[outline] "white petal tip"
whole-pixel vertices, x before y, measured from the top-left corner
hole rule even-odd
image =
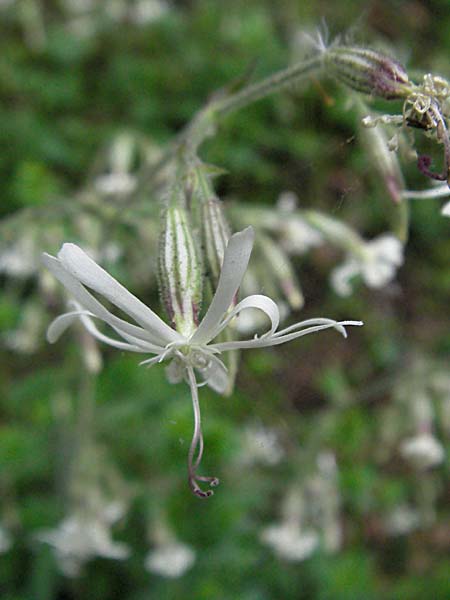
[[[54,344],[58,339],[59,338],[51,334],[50,329],[50,327],[47,331],[46,336],[47,342],[51,344]]]
[[[253,227],[252,226],[248,226],[243,230],[234,234],[233,234],[232,238],[237,239],[243,239],[254,242],[253,241],[255,236]]]
[[[361,321],[345,321],[340,323],[336,323],[335,328],[342,334],[344,338],[348,338],[348,334],[344,326],[362,326],[364,323]]]
[[[46,333],[46,338],[49,343],[53,344],[58,341],[61,336],[66,330],[72,324],[78,319],[79,315],[82,311],[75,311],[70,313],[66,313],[55,318],[49,326]]]
[[[63,332],[59,328],[55,327],[55,321],[53,321],[49,326],[46,333],[46,338],[48,343],[53,344],[57,342],[61,336]]]
[[[50,263],[56,258],[51,255],[47,253],[42,253],[41,257],[41,261],[44,266],[48,267],[49,263]]]

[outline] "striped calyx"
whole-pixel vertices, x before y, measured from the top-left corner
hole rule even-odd
[[[201,243],[203,248],[206,271],[214,287],[216,286],[220,275],[226,247],[231,235],[231,231],[223,210],[221,200],[216,196],[210,179],[223,171],[210,165],[200,163],[192,170],[192,179],[193,183],[192,190],[191,209],[196,226],[201,235]]]
[[[328,49],[324,54],[324,64],[327,71],[337,79],[355,91],[390,100],[405,98],[412,92],[412,86],[404,67],[397,61],[379,52],[370,49],[355,47],[336,46]]]
[[[164,215],[164,226],[160,238],[158,267],[161,296],[172,325],[182,336],[189,337],[197,328],[202,296],[202,276],[200,263],[196,249],[188,216],[185,210],[179,206],[169,205]]]

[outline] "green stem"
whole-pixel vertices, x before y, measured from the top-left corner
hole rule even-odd
[[[287,68],[266,78],[259,82],[250,85],[222,101],[216,109],[216,115],[222,116],[240,109],[269,95],[276,93],[289,86],[297,83],[307,76],[321,68],[322,64],[322,56],[316,56],[295,65]]]
[[[178,155],[195,155],[199,147],[208,136],[212,135],[223,117],[265,97],[278,92],[301,81],[307,76],[320,69],[322,65],[322,56],[316,56],[269,76],[261,81],[250,85],[230,96],[216,98],[198,112],[190,123],[182,130],[155,164],[146,172],[143,183],[149,184],[164,166]]]

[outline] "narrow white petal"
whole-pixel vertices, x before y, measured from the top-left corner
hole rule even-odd
[[[364,324],[359,321],[344,321],[340,322],[330,321],[329,323],[318,325],[297,331],[281,335],[267,336],[250,340],[236,341],[211,344],[209,347],[220,352],[229,350],[242,349],[259,348],[279,345],[309,334],[331,328],[334,328],[346,337],[347,334],[344,326],[360,326]],[[301,326],[300,322],[298,325]]]
[[[49,343],[55,343],[66,330],[69,327],[83,314],[92,314],[87,311],[83,311],[78,310],[70,312],[61,315],[54,319],[48,327],[46,336]]]
[[[45,253],[42,257],[43,263],[50,271],[64,286],[75,299],[80,303],[82,307],[107,323],[121,335],[125,333],[136,338],[144,340],[159,347],[161,343],[160,339],[156,337],[147,330],[127,322],[113,315],[97,300],[87,291],[79,281],[65,269],[58,259]],[[178,336],[177,332],[174,333]]]
[[[221,272],[216,292],[205,316],[191,339],[191,343],[197,343],[201,344],[208,343],[214,336],[214,332],[229,308],[238,289],[247,268],[253,245],[254,237],[254,232],[252,227],[248,227],[241,232],[234,234],[230,239],[226,248]]]
[[[104,334],[98,330],[90,316],[85,315],[81,315],[80,318],[87,331],[98,340],[118,349],[139,353],[158,352],[162,351],[162,348],[156,347],[143,340],[139,340],[131,336],[127,336],[123,331],[119,333],[126,339],[137,343],[120,342],[120,340],[116,340]]]
[[[128,314],[139,324],[159,339],[161,343],[168,343],[178,339],[178,334],[150,309],[96,263],[80,248],[74,244],[65,243],[58,254],[60,262],[70,274],[86,286],[105,297],[116,306]]]
[[[162,361],[162,359],[161,355],[157,355],[157,356],[145,360],[140,362],[139,365],[140,366],[145,366],[150,367],[157,363]]]
[[[450,195],[450,190],[447,183],[429,189],[417,191],[410,190],[406,190],[401,193],[402,197],[406,199],[431,199],[436,198],[445,197]]]
[[[334,326],[339,332],[345,336],[345,330],[339,323],[332,319],[326,318],[312,318],[299,322],[295,323],[279,331],[275,332],[274,337],[278,337],[292,332],[301,329],[299,328],[305,329],[305,328],[317,325],[327,325]]]
[[[53,338],[58,331],[50,332],[57,322],[63,317],[67,317],[67,325],[63,322],[56,326],[61,328],[64,324],[64,328],[58,333],[58,339],[68,325],[70,325],[74,319],[78,317],[88,332],[100,341],[117,348],[130,351],[145,353],[149,352],[158,354],[164,351],[164,347],[156,346],[145,340],[140,339],[130,335],[123,330],[113,329],[128,343],[124,343],[119,340],[110,337],[99,331],[91,317],[96,317],[93,313],[83,310],[82,306],[76,301],[71,301],[69,304],[73,306],[75,310],[59,317],[50,325],[47,334],[49,341],[53,343],[49,338],[49,333]]]

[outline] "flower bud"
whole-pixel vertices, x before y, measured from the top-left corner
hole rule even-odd
[[[192,334],[198,324],[198,317],[201,304],[202,292],[202,285],[201,268],[194,241],[188,217],[184,209],[170,204],[164,216],[164,225],[160,240],[159,255],[159,278],[162,301],[165,306],[173,327],[179,332],[187,337]]]
[[[231,234],[230,228],[222,208],[222,203],[216,196],[210,179],[223,171],[219,168],[199,162],[192,169],[190,173],[189,195],[190,199],[190,210],[196,230],[200,235],[206,263],[206,270],[214,287],[217,283],[219,278],[224,256],[225,249]]]
[[[413,90],[405,69],[401,64],[377,51],[364,48],[335,46],[328,49],[324,54],[324,65],[330,74],[353,90],[389,100],[405,98]]]
[[[225,249],[230,237],[230,229],[222,210],[221,201],[214,196],[204,200],[202,208],[203,217],[202,226],[202,234],[205,253],[208,268],[213,284],[216,285],[219,278],[224,256]]]

